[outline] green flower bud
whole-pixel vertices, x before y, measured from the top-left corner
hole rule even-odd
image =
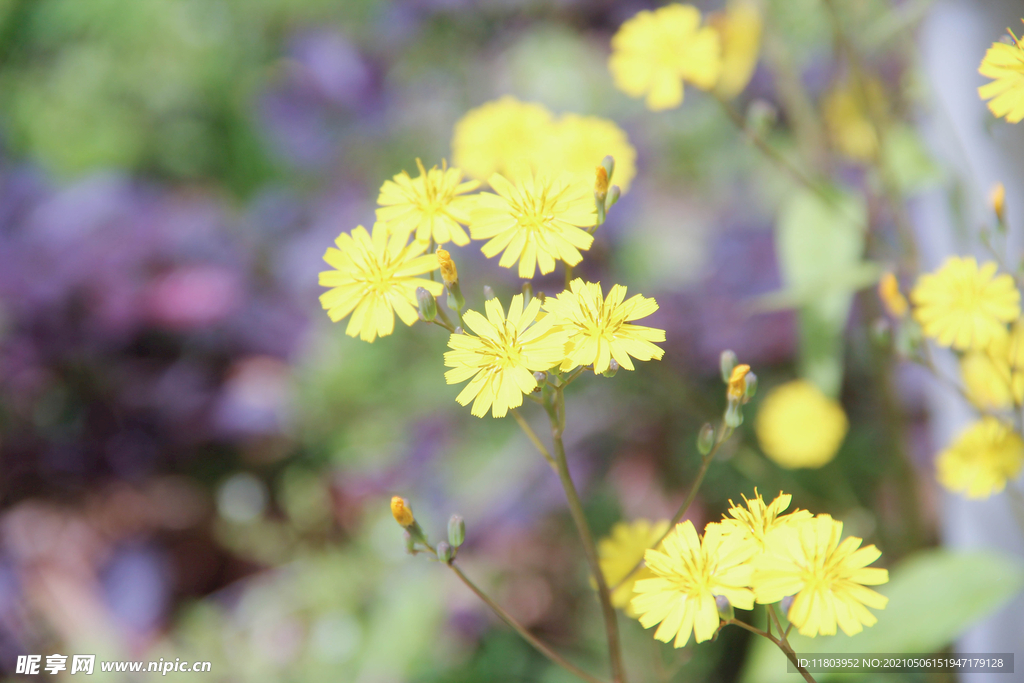
[[[720,356],[720,369],[723,382],[728,384],[734,367],[737,365],[738,361],[737,355],[731,350],[724,350]]]
[[[725,596],[715,596],[716,606],[721,619],[725,621],[731,620],[735,618],[734,608]]]
[[[429,322],[435,319],[437,312],[435,297],[423,287],[417,287],[416,292],[420,315],[423,320]]]
[[[602,160],[601,165],[605,170],[609,181],[613,178],[614,172],[615,162],[612,156],[608,155]]]
[[[456,326],[454,332],[456,334],[465,334],[465,333],[464,329],[460,326]]]
[[[457,281],[452,283],[446,283],[448,291],[447,304],[450,309],[457,312],[461,311],[465,306],[465,300],[461,292],[460,284]]]
[[[602,373],[603,376],[610,378],[615,376],[618,371],[620,367],[619,363],[614,359],[609,360],[609,366],[607,370]]]
[[[491,300],[495,298],[495,293],[493,289],[488,285],[484,285],[483,289],[485,300]]]
[[[698,450],[702,456],[710,453],[715,444],[716,436],[714,427],[709,423],[705,423],[700,430],[697,441]]]
[[[448,543],[454,548],[458,548],[464,543],[465,537],[465,525],[464,520],[461,515],[453,514],[450,518],[448,524]]]
[[[892,340],[892,326],[887,318],[881,317],[872,322],[870,329],[870,337],[873,343],[882,348],[888,347]]]
[[[743,400],[743,403],[748,402],[756,393],[758,381],[756,374],[752,372],[748,372],[745,377],[745,392]]]
[[[436,551],[438,559],[448,564],[453,558],[453,554],[452,547],[446,541],[440,541],[437,545]]]
[[[606,210],[610,208],[615,205],[620,198],[621,194],[621,190],[618,185],[613,185],[610,189],[607,196],[605,204]]]
[[[724,421],[727,426],[734,429],[739,427],[743,421],[743,415],[740,401],[736,400],[729,400],[724,416]]]

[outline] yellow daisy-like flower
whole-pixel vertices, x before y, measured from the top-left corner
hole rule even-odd
[[[1010,30],[1013,41],[1012,45],[999,42],[993,44],[986,53],[978,70],[981,75],[995,80],[977,89],[981,99],[988,100],[988,107],[995,117],[1005,118],[1009,123],[1017,123],[1024,119],[1024,46]]]
[[[319,285],[332,288],[320,296],[320,302],[334,323],[352,314],[345,333],[373,343],[377,336],[389,336],[394,330],[394,313],[407,325],[411,325],[418,319],[416,289],[421,286],[436,297],[444,290],[441,284],[430,280],[416,277],[438,268],[436,255],[422,255],[427,247],[426,243],[407,243],[407,235],[390,235],[385,224],[375,223],[371,234],[362,226],[356,227],[351,234],[342,233],[336,241],[337,248],[328,248],[323,259],[335,269],[319,273]]]
[[[524,163],[532,166],[538,158],[544,155],[551,139],[554,122],[553,114],[545,106],[535,103],[525,103],[511,96],[506,96],[497,100],[489,102],[467,112],[455,125],[452,143],[453,163],[462,169],[471,177],[483,180],[495,173],[509,174],[515,168]]]
[[[612,53],[609,59],[609,67],[616,86],[628,95],[637,98],[646,96],[646,106],[655,112],[679,106],[683,100],[683,80],[707,91],[716,85],[722,66],[719,34],[712,27],[700,27],[701,17],[699,10],[691,5],[672,4],[653,11],[644,10],[625,22],[611,39]]]
[[[866,566],[879,558],[882,553],[873,545],[861,548],[862,538],[850,537],[841,541],[843,524],[827,515],[819,515],[815,518],[775,529],[768,537],[769,552],[758,557],[754,562],[753,590],[758,603],[767,604],[778,602],[787,596],[795,596],[788,612],[788,619],[804,636],[835,635],[838,627],[849,636],[877,623],[877,619],[867,608],[884,609],[889,599],[866,586],[887,583],[888,570]]]
[[[645,554],[646,564],[654,576],[636,582],[632,607],[640,616],[640,623],[645,629],[661,623],[654,635],[655,639],[667,643],[675,639],[674,647],[679,648],[687,643],[692,632],[697,643],[710,639],[719,627],[720,619],[715,597],[724,596],[734,608],[753,609],[754,595],[750,588],[753,568],[749,560],[756,550],[753,546],[725,536],[720,524],[708,524],[703,537],[699,539],[691,521],[684,521],[676,526],[665,539],[660,550],[648,549]]]
[[[921,275],[911,294],[915,318],[922,326],[924,334],[936,340],[939,345],[959,350],[984,349],[1006,333],[1006,324],[1020,317],[1020,294],[1011,276],[1007,274],[995,275],[998,267],[995,262],[986,262],[979,267],[974,257],[954,257],[949,258],[936,272]]]
[[[759,553],[768,552],[768,538],[769,533],[781,527],[812,519],[811,513],[805,510],[798,509],[788,514],[782,514],[789,506],[792,498],[790,494],[781,493],[767,506],[755,488],[755,498],[749,499],[743,496],[746,507],[737,505],[730,500],[731,507],[721,523],[723,527],[723,533],[728,535],[735,534],[745,542],[752,543],[757,547]]]
[[[1024,466],[1024,441],[1011,427],[1000,420],[989,416],[975,422],[962,433],[954,443],[941,453],[936,460],[937,476],[940,483],[950,491],[962,493],[969,499],[984,499],[1002,491],[1008,481],[1016,478]]]
[[[452,350],[445,353],[445,366],[452,368],[444,374],[448,385],[471,380],[455,400],[464,406],[473,401],[471,414],[482,418],[490,408],[494,418],[504,417],[509,409],[521,406],[523,395],[531,392],[538,384],[533,372],[548,370],[563,358],[566,333],[551,328],[554,321],[550,315],[536,321],[541,302],[535,298],[524,308],[522,294],[513,297],[507,316],[497,298],[485,301],[486,317],[474,311],[467,311],[462,318],[469,331],[464,334],[451,334],[448,345]]]
[[[725,97],[730,98],[742,92],[751,79],[758,61],[763,24],[761,13],[756,3],[746,0],[739,0],[728,4],[725,12],[715,13],[709,17],[709,24],[720,33],[722,53],[722,69],[714,91]]]
[[[598,541],[599,562],[607,584],[611,587],[618,585],[611,593],[612,604],[617,608],[624,609],[625,613],[634,618],[638,616],[630,605],[636,581],[653,577],[652,572],[645,566],[641,566],[636,572],[630,573],[636,565],[644,559],[646,550],[655,546],[669,528],[669,520],[663,520],[653,523],[645,519],[638,519],[631,523],[621,522],[614,525],[609,536]]]
[[[565,371],[578,366],[593,365],[596,374],[609,370],[611,358],[615,360],[622,369],[635,370],[630,357],[643,361],[662,358],[665,351],[653,343],[665,341],[665,331],[631,323],[654,313],[658,308],[656,301],[638,294],[626,300],[626,286],[614,285],[607,296],[603,295],[600,283],[585,283],[579,277],[570,282],[570,288],[545,301],[544,309],[555,316],[560,327],[568,333],[568,343],[560,370]]]
[[[1011,371],[1008,362],[985,351],[969,351],[960,359],[960,366],[965,392],[972,403],[983,410],[998,410],[1013,406],[1014,398],[1011,388]]]
[[[456,168],[448,168],[446,162],[427,171],[421,161],[416,159],[420,175],[412,179],[405,170],[382,184],[378,199],[377,220],[387,223],[389,230],[406,238],[412,233],[419,242],[429,242],[432,238],[438,245],[451,241],[460,246],[468,245],[470,238],[462,226],[468,224],[470,211],[474,204],[474,198],[464,194],[479,188],[479,181],[462,182],[463,172]]]
[[[759,408],[755,424],[755,431],[762,449],[769,458],[784,468],[816,468],[824,466],[835,457],[848,429],[848,420],[840,404],[824,394],[814,385],[804,380],[794,380],[773,389],[764,399]]]
[[[518,273],[521,278],[532,278],[538,266],[542,275],[552,272],[558,259],[573,267],[583,259],[579,250],[589,249],[594,237],[584,228],[594,226],[596,219],[592,176],[588,183],[581,182],[565,171],[554,178],[544,173],[535,174],[524,169],[509,180],[499,174],[491,175],[490,184],[497,194],[484,192],[478,196],[477,205],[472,212],[470,228],[472,239],[488,240],[481,250],[489,259],[504,251],[498,265],[509,268],[519,261]]]
[[[533,165],[535,170],[544,168],[571,173],[586,184],[593,185],[595,168],[601,163],[605,156],[613,156],[615,163],[614,175],[611,181],[624,193],[628,190],[636,172],[636,149],[630,142],[626,133],[614,122],[598,117],[566,113],[554,125],[550,141]]]

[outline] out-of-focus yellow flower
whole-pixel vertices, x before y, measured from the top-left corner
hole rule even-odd
[[[387,336],[393,332],[395,312],[407,326],[418,320],[416,288],[422,287],[436,297],[444,290],[440,283],[416,277],[436,269],[439,264],[435,255],[422,255],[428,245],[420,242],[407,243],[408,234],[389,234],[386,224],[374,223],[371,236],[363,226],[356,227],[351,234],[342,233],[336,241],[337,248],[328,248],[323,259],[335,269],[319,273],[319,285],[332,288],[320,296],[320,301],[332,321],[336,322],[352,314],[345,334],[372,342],[379,336]]]
[[[458,275],[456,266],[448,251],[438,247],[436,254],[443,282],[449,286],[458,282]]]
[[[464,194],[479,188],[479,181],[462,182],[462,171],[456,168],[448,168],[446,163],[426,171],[421,160],[416,159],[420,175],[412,179],[405,170],[382,184],[378,199],[377,220],[387,223],[389,230],[406,238],[412,234],[417,241],[428,242],[432,239],[439,245],[451,241],[460,246],[470,243],[469,236],[463,228],[469,221],[469,212],[474,203],[474,198]]]
[[[976,421],[963,432],[953,444],[939,454],[936,463],[938,481],[950,491],[962,493],[969,499],[984,499],[1002,491],[1008,481],[1016,478],[1024,466],[1024,441],[1009,425],[994,417],[989,416]]]
[[[638,294],[625,301],[627,287],[615,284],[605,298],[600,283],[585,283],[579,277],[570,282],[570,288],[545,301],[544,309],[552,314],[557,326],[569,334],[560,369],[566,371],[579,366],[593,365],[595,373],[602,373],[608,370],[613,358],[622,369],[634,370],[631,357],[643,361],[662,358],[665,351],[653,343],[666,341],[664,330],[631,324],[636,320],[646,317],[659,309],[656,300]]]
[[[712,27],[701,27],[701,16],[699,10],[691,5],[671,4],[653,11],[644,10],[625,22],[611,39],[612,53],[609,59],[609,67],[616,86],[631,97],[646,97],[646,106],[654,112],[678,107],[683,101],[683,82],[687,81],[702,89],[709,90],[715,86],[722,68],[720,39],[718,34]]]
[[[831,142],[837,151],[856,162],[869,162],[879,153],[879,138],[870,117],[870,108],[884,105],[886,97],[883,85],[877,79],[863,79],[857,82],[852,80],[840,83],[831,89],[825,97],[823,105],[824,118]]]
[[[834,458],[844,438],[848,428],[847,417],[839,403],[825,395],[814,385],[804,380],[794,380],[773,389],[765,398],[759,408],[755,424],[755,430],[762,449],[769,458],[783,468],[816,468],[824,466]]]
[[[726,10],[709,16],[709,24],[719,32],[722,52],[722,69],[714,91],[727,98],[737,96],[748,84],[753,74],[759,58],[763,21],[757,4],[748,0],[738,0],[728,4]]]
[[[1009,364],[1005,359],[991,354],[987,351],[974,350],[966,353],[960,360],[960,366],[965,392],[972,403],[983,410],[1002,409],[1010,407],[1014,401],[1011,386],[1011,373]]]
[[[406,503],[404,499],[398,496],[393,496],[391,500],[391,508],[392,514],[397,523],[403,527],[410,527],[415,521],[413,514],[411,510]]]
[[[1004,221],[1005,197],[1005,188],[1002,182],[998,182],[991,190],[988,197],[990,206],[1000,222]]]
[[[494,418],[504,417],[509,409],[521,406],[523,395],[532,392],[538,384],[533,372],[548,370],[563,359],[566,334],[554,328],[552,315],[536,321],[542,303],[535,297],[525,308],[522,294],[513,297],[507,315],[496,298],[485,301],[486,317],[470,309],[462,318],[468,329],[465,334],[451,334],[448,345],[451,350],[445,353],[445,365],[451,369],[444,374],[448,385],[471,380],[455,400],[464,406],[473,401],[471,414],[483,418],[490,409]]]
[[[767,506],[755,488],[755,497],[752,499],[742,498],[747,507],[736,505],[730,500],[730,508],[721,523],[725,534],[736,534],[742,541],[754,544],[759,554],[769,550],[767,538],[770,532],[785,525],[795,524],[812,518],[811,513],[805,510],[798,509],[788,514],[781,514],[790,506],[792,495],[781,493]]]
[[[739,364],[733,367],[730,377],[727,383],[727,398],[731,400],[739,400],[743,398],[746,392],[746,377],[750,371],[750,366],[747,364]]]
[[[589,184],[593,184],[595,167],[607,156],[612,156],[616,163],[611,183],[617,185],[624,194],[628,190],[636,174],[636,150],[623,130],[612,121],[598,117],[568,113],[561,116],[553,126],[550,142],[534,161],[534,170],[567,171]]]
[[[1005,118],[1009,123],[1017,123],[1024,119],[1024,46],[1010,30],[1013,41],[1012,45],[999,42],[993,44],[986,53],[978,70],[981,75],[995,80],[977,89],[982,100],[988,100],[988,107],[995,117]]]
[[[753,594],[749,587],[752,575],[752,565],[748,562],[755,551],[755,547],[734,537],[725,537],[720,524],[708,524],[702,538],[698,538],[692,522],[684,521],[676,526],[665,539],[660,550],[646,550],[645,563],[654,576],[636,582],[632,607],[640,616],[640,623],[645,629],[661,623],[654,635],[655,639],[666,643],[674,640],[674,647],[679,648],[687,643],[692,632],[697,643],[709,640],[717,630],[720,622],[715,596],[724,596],[734,608],[753,609]]]
[[[634,585],[637,580],[654,577],[646,566],[641,566],[636,572],[630,573],[636,565],[642,561],[646,550],[655,546],[669,528],[669,520],[663,520],[653,523],[645,519],[638,519],[631,523],[619,522],[613,526],[609,536],[600,540],[598,544],[599,562],[607,584],[614,587],[621,582],[611,593],[612,604],[634,618],[638,616],[629,605],[634,593]]]
[[[948,258],[936,272],[921,275],[910,296],[914,309],[914,317],[922,326],[924,334],[934,339],[939,345],[959,350],[976,349],[983,350],[1006,333],[1006,324],[1020,316],[1020,294],[1011,276],[1007,274],[996,275],[997,263],[989,261],[979,266],[973,257],[954,257]]]
[[[594,237],[584,228],[595,225],[596,213],[593,191],[589,182],[585,183],[566,172],[553,177],[543,172],[536,174],[526,171],[512,176],[511,181],[498,173],[490,177],[490,184],[496,193],[481,193],[471,216],[470,234],[474,240],[488,240],[481,250],[489,259],[504,251],[498,265],[509,268],[519,261],[518,273],[521,278],[532,278],[538,266],[542,275],[552,272],[558,259],[573,267],[583,259],[579,250],[590,249]]]
[[[804,636],[835,635],[838,627],[849,636],[877,623],[877,619],[866,607],[884,609],[889,599],[866,587],[888,582],[888,570],[866,566],[879,558],[882,553],[873,545],[860,548],[863,539],[850,536],[841,542],[843,524],[827,515],[820,516],[776,529],[768,537],[769,551],[754,560],[753,588],[757,602],[764,604],[775,603],[790,595],[795,595],[788,612],[788,619]]]
[[[504,96],[467,112],[455,125],[452,143],[453,163],[462,169],[471,177],[483,180],[495,173],[508,174],[523,163],[533,166],[538,158],[545,154],[553,133],[554,117],[548,109],[540,104],[522,102],[511,96]],[[598,163],[603,156],[591,164]]]
[[[887,272],[882,275],[878,285],[878,293],[879,297],[889,314],[896,318],[902,318],[908,311],[909,305],[906,299],[900,291],[899,283],[895,275],[891,272]]]

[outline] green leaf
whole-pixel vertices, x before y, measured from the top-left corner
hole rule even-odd
[[[876,589],[890,599],[885,610],[875,611],[879,623],[852,637],[841,634],[809,638],[793,633],[788,638],[796,653],[931,653],[940,650],[958,638],[967,628],[1017,595],[1024,584],[1024,568],[1017,560],[989,552],[952,553],[946,550],[921,551],[903,561],[891,573],[891,581]],[[793,680],[794,674],[787,673],[787,659],[771,642],[759,637],[754,641],[741,678],[744,683],[782,683]],[[814,675],[819,682],[833,676],[823,673]],[[843,680],[852,680],[857,674],[843,674]]]
[[[830,188],[823,196],[807,190],[795,194],[783,207],[779,215],[776,234],[776,246],[784,283],[782,298],[789,297],[800,304],[799,317],[801,351],[800,374],[815,384],[827,395],[837,396],[842,382],[843,334],[855,290],[871,283],[865,275],[871,267],[862,261],[866,212],[862,197]]]
[[[886,134],[883,152],[885,163],[892,173],[893,179],[902,194],[911,194],[932,188],[943,180],[943,175],[940,169],[931,158],[919,136],[910,126],[898,125],[890,128]]]

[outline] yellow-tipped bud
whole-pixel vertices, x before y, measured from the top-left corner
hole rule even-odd
[[[446,286],[450,287],[458,282],[458,276],[457,269],[454,262],[451,258],[449,252],[442,248],[438,248],[436,253],[440,267],[441,276]]]
[[[900,291],[898,281],[894,274],[890,272],[886,272],[881,278],[878,285],[878,293],[879,297],[886,309],[893,317],[902,318],[908,311],[909,305],[906,299]]]
[[[603,166],[598,166],[596,169],[595,192],[598,198],[603,201],[607,195],[609,188],[609,178],[607,169]]]
[[[991,190],[989,194],[989,202],[999,221],[1004,222],[1005,196],[1005,188],[1002,182],[998,182]]]
[[[415,523],[415,519],[411,510],[404,499],[398,496],[394,496],[391,500],[391,510],[394,518],[398,524],[405,528],[409,527]]]
[[[746,393],[746,377],[750,370],[750,366],[746,364],[738,364],[733,367],[729,378],[727,390],[727,398],[734,400],[739,400],[743,399]]]

